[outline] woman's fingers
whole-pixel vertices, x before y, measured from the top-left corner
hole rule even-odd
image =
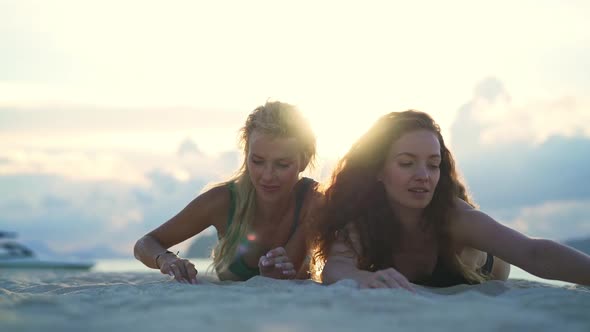
[[[297,272],[293,269],[283,269],[282,272],[283,277],[286,278],[291,278],[295,277],[296,273]]]
[[[277,257],[273,258],[267,258],[266,256],[262,256],[259,261],[259,268],[266,269],[278,269],[284,271],[289,271],[294,270],[294,265],[290,261],[288,257],[284,256]],[[286,272],[283,274],[291,274]]]
[[[185,261],[185,268],[187,272],[187,280],[192,284],[197,284],[197,276],[198,272],[195,267],[190,261],[186,260]]]
[[[258,266],[259,268],[263,268],[269,265],[270,265],[268,260],[266,256],[261,256],[259,259]]]
[[[287,255],[286,250],[282,247],[277,247],[267,252],[266,257],[270,258],[271,257],[285,256]]]
[[[262,268],[274,268],[276,263],[277,263],[277,257],[271,258],[270,258],[265,255],[266,256],[261,256],[259,260],[259,267]]]
[[[361,280],[360,280],[359,284],[359,288],[363,289],[372,288],[388,288],[388,286],[382,281],[377,278],[376,277],[375,273],[370,274],[372,275],[367,276]]]
[[[388,288],[399,288],[400,286],[397,281],[388,274],[381,271],[377,272],[375,278],[377,282],[381,284],[386,286]]]
[[[401,274],[391,267],[390,269],[382,270],[375,272],[368,277],[365,281],[360,283],[360,288],[402,288],[414,293],[416,292],[408,280]]]
[[[169,264],[168,273],[172,277],[179,282],[183,283],[187,283],[196,284],[197,282],[196,277],[198,273],[194,266],[190,261],[183,259],[179,259]]]
[[[409,281],[408,281],[404,276],[402,280],[398,280],[398,283],[405,289],[413,293],[416,293],[416,291]]]
[[[182,261],[179,262],[174,265],[177,267],[181,274],[177,275],[178,279],[181,283],[185,283],[188,281],[186,277],[187,275],[185,266]]]
[[[173,276],[176,281],[181,282],[184,280],[183,275],[183,274],[180,269],[176,262],[170,264],[170,268]]]
[[[406,277],[394,269],[393,268],[389,268],[384,271],[391,279],[395,280],[397,287],[401,287],[415,294],[415,290]]]
[[[277,263],[275,264],[275,268],[278,268],[284,270],[294,270],[294,266],[291,262],[287,262],[285,263]]]
[[[275,265],[275,267],[279,267],[281,264],[285,264],[290,263],[290,260],[288,256],[280,256],[269,259],[271,260],[273,264],[270,265]]]
[[[283,247],[278,247],[268,252],[263,256],[259,258],[258,266],[260,267],[261,275],[274,278],[283,279],[289,279],[295,277],[297,273],[292,262],[290,260],[285,251]]]
[[[261,256],[259,260],[259,266],[266,267],[274,267],[272,266],[279,268],[283,264],[290,264],[290,260],[288,256],[284,255],[278,256],[273,256],[269,257],[265,256]]]
[[[368,288],[390,288],[384,281],[377,279],[373,279],[375,280],[371,280],[368,284]]]

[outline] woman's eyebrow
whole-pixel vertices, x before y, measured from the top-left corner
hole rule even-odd
[[[275,159],[276,161],[283,162],[290,162],[294,159],[291,157],[286,156],[284,157],[280,157]],[[265,159],[265,158],[254,153],[251,153],[251,157],[254,158],[261,159]]]
[[[408,156],[413,158],[417,158],[418,156],[412,153],[408,152],[401,152],[397,154],[396,153],[395,157],[402,156]],[[440,160],[441,156],[440,154],[433,154],[429,156],[428,159],[439,158]]]
[[[397,154],[396,153],[395,157],[402,156],[407,156],[411,157],[416,158],[416,155],[413,154],[408,152],[401,152]]]

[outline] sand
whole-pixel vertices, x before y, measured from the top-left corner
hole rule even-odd
[[[286,281],[257,277],[245,282],[219,282],[210,276],[202,279],[201,285],[180,284],[159,273],[100,273],[12,272],[0,271],[0,331],[241,331],[517,331],[590,331],[590,288],[581,286],[558,286],[524,280],[494,281],[474,286],[463,285],[444,289],[433,289],[418,287],[418,293],[413,295],[403,290],[358,290],[354,282],[347,280],[328,286],[309,281]]]

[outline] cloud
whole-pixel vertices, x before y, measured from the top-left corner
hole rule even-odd
[[[461,172],[476,200],[482,207],[505,208],[527,205],[539,204],[546,201],[590,198],[590,169],[585,166],[590,164],[590,155],[586,152],[590,150],[590,140],[582,137],[567,138],[563,137],[553,137],[540,145],[533,145],[521,143],[498,145],[493,148],[487,148],[483,147],[477,151],[457,153],[458,164]]]
[[[242,160],[241,153],[235,148],[212,154],[206,148],[220,143],[208,133],[195,137],[182,132],[173,137],[173,144],[163,149],[155,148],[162,135],[148,143],[147,137],[155,135],[149,129],[141,136],[143,124],[130,125],[132,135],[139,135],[143,149],[135,149],[133,144],[123,148],[124,142],[115,135],[111,145],[71,145],[85,137],[68,134],[66,143],[43,146],[43,136],[36,131],[43,127],[43,119],[37,119],[28,124],[25,117],[15,116],[10,124],[0,129],[0,223],[4,229],[19,232],[23,238],[36,244],[39,248],[60,253],[82,253],[87,256],[97,251],[97,255],[123,255],[130,258],[133,244],[137,238],[171,218],[195,197],[208,182],[224,180],[238,168]],[[529,235],[558,239],[588,234],[588,212],[584,208],[590,201],[590,155],[590,142],[585,127],[586,112],[577,98],[557,98],[552,101],[531,103],[513,108],[513,99],[500,81],[491,79],[479,85],[473,98],[461,108],[452,130],[452,148],[462,172],[482,209],[498,220]],[[74,116],[71,126],[92,129],[95,124],[81,117],[78,122],[71,111],[54,110],[45,120],[64,115]],[[22,129],[24,141],[29,133],[37,133],[39,140],[29,140],[30,146],[6,143],[6,135],[17,135]],[[327,179],[334,164],[334,160],[320,160],[315,173],[317,179]],[[534,124],[533,109],[541,110],[537,117],[547,116],[555,122],[555,129]],[[47,123],[47,130],[54,133],[69,127],[55,121]],[[104,124],[116,122],[117,111],[104,114],[107,119],[92,118]],[[523,126],[522,134],[510,135],[514,119]],[[567,122],[559,122],[555,110],[569,110]],[[130,112],[121,118],[130,120],[142,114]],[[160,117],[147,111],[146,116],[157,122]],[[157,125],[172,129],[173,123]],[[117,124],[123,132],[126,124]],[[111,134],[107,133],[102,138],[108,139]]]
[[[196,143],[194,143],[191,139],[187,138],[186,138],[180,145],[178,149],[177,154],[182,157],[182,156],[193,155],[201,155],[202,153],[198,147]]]
[[[168,174],[180,180],[186,180],[198,175],[209,178],[230,174],[239,164],[240,153],[236,150],[209,155],[203,152],[193,140],[185,139],[177,149],[177,152],[139,151],[119,150],[88,148],[67,149],[41,148],[10,148],[0,151],[0,175],[33,174],[44,174],[60,176],[74,180],[89,181],[117,181],[145,185],[149,182],[148,175],[155,170]]]
[[[562,241],[569,239],[582,237],[590,234],[590,215],[588,212],[588,206],[590,206],[590,199],[576,200],[549,201],[536,205],[521,207],[498,213],[505,216],[500,219],[504,224],[532,237],[547,238]]]
[[[455,123],[452,127],[453,142],[458,148],[469,149],[523,142],[539,144],[554,136],[571,137],[581,136],[590,137],[590,99],[583,97],[565,96],[549,100],[540,100],[521,105],[514,103],[503,83],[498,79],[491,77],[483,80],[476,86],[472,100],[461,107],[458,112]]]
[[[83,132],[98,130],[118,131],[123,130],[142,130],[149,131],[193,129],[197,126],[206,128],[213,127],[239,128],[243,121],[244,115],[251,109],[243,109],[241,113],[233,109],[229,109],[174,107],[144,107],[140,108],[106,107],[46,102],[38,105],[28,105],[22,102],[19,106],[11,105],[0,105],[0,130],[5,131],[39,130],[52,131],[61,131],[65,130]]]
[[[501,208],[510,208],[519,206],[540,204],[548,201],[577,199],[590,197],[590,169],[585,166],[590,164],[590,138],[587,134],[590,122],[586,120],[590,114],[590,103],[586,106],[575,102],[576,98],[562,98],[555,102],[538,102],[518,108],[511,107],[511,98],[501,82],[495,79],[485,79],[476,89],[476,93],[472,100],[461,108],[452,127],[452,149],[461,171],[477,201],[484,207]],[[552,119],[553,125],[539,125],[543,122],[535,119]],[[566,119],[559,123],[558,118]]]
[[[172,152],[168,155],[158,156],[142,153],[121,153],[109,151],[92,151],[80,152],[44,150],[31,150],[5,156],[7,162],[0,165],[0,222],[4,230],[17,231],[30,243],[43,250],[64,254],[80,253],[87,258],[95,248],[111,248],[112,252],[103,251],[104,255],[118,255],[129,256],[134,242],[142,235],[169,219],[196,197],[207,183],[223,180],[239,167],[240,155],[239,151],[229,151],[213,156],[196,152],[201,151],[195,142],[186,139],[178,147],[186,153]],[[134,176],[125,175],[126,170]]]
[[[539,101],[521,106],[514,106],[509,93],[502,82],[489,77],[477,86],[473,98],[460,109],[451,130],[453,152],[460,170],[475,200],[483,210],[504,223],[533,237],[544,237],[561,240],[590,234],[590,214],[587,208],[590,202],[590,156],[590,120],[590,104],[582,102],[582,98],[565,97],[543,102]]]
[[[108,226],[110,231],[118,231],[125,230],[129,226],[133,224],[140,224],[144,219],[143,213],[140,209],[136,208],[134,209],[130,209],[121,213],[110,216],[110,218],[108,221]]]
[[[122,152],[65,150],[44,149],[11,149],[0,152],[0,156],[3,155],[4,162],[0,164],[0,175],[25,174],[53,174],[76,180],[119,180],[124,182],[145,183],[145,179],[141,171],[155,166],[157,159],[146,155],[129,156]]]
[[[192,200],[206,183],[218,179],[192,178],[187,181],[178,180],[173,177],[155,172],[148,177],[150,181],[147,187],[113,181],[82,181],[69,179],[53,175],[26,175],[0,176],[0,188],[4,188],[0,194],[0,209],[3,213],[0,218],[3,230],[17,231],[25,240],[35,243],[43,243],[55,252],[70,253],[89,250],[95,247],[105,246],[119,250],[118,255],[129,256],[134,242],[142,235],[170,218]]]
[[[95,255],[130,257],[133,244],[139,237],[172,217],[197,195],[207,183],[222,180],[237,169],[241,161],[241,153],[236,150],[237,130],[228,132],[227,127],[239,128],[243,119],[238,113],[201,111],[193,109],[168,109],[168,114],[163,117],[161,109],[118,109],[110,108],[99,111],[95,108],[59,107],[40,108],[0,108],[0,222],[2,228],[19,232],[22,238],[42,252],[54,252],[61,255],[76,254],[88,257]],[[210,150],[225,152],[211,153]],[[195,130],[196,123],[201,129]]]

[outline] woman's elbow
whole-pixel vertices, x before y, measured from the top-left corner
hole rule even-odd
[[[135,244],[133,248],[133,252],[134,256],[137,260],[141,260],[140,257],[140,248],[141,244],[140,243],[141,239],[139,239]]]
[[[145,243],[151,239],[149,235],[145,235],[136,241],[136,242],[133,249],[134,257],[138,260],[142,261],[142,256],[146,255],[145,254],[146,248],[149,244]]]

